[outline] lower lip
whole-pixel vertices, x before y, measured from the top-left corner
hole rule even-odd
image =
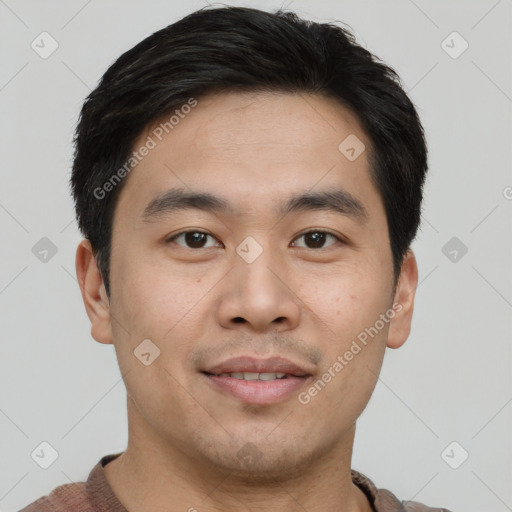
[[[276,379],[268,381],[256,380],[251,381],[229,377],[223,377],[206,374],[203,374],[214,387],[246,403],[263,405],[276,403],[295,393],[302,387],[308,379],[307,377],[298,377],[290,376],[284,379]]]

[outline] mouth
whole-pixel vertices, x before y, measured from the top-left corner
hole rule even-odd
[[[240,380],[251,381],[268,381],[286,379],[290,377],[298,377],[295,375],[291,375],[284,373],[266,372],[262,373],[252,372],[238,372],[215,374],[207,372],[202,372],[208,375],[219,377],[228,377]]]
[[[263,359],[250,356],[240,356],[226,360],[203,369],[203,372],[209,374],[217,376],[234,376],[234,378],[249,380],[270,380],[287,376],[304,377],[312,374],[314,369],[306,364],[300,363],[296,363],[289,359],[280,356]]]
[[[212,388],[223,395],[228,396],[244,403],[267,405],[282,401],[300,390],[306,383],[312,375],[312,371],[304,365],[299,365],[281,357],[262,360],[249,357],[242,357],[232,359],[211,367],[201,372],[205,377]]]

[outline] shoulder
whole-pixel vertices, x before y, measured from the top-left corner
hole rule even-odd
[[[378,489],[373,482],[366,476],[359,472],[353,470],[351,471],[353,483],[359,487],[365,494],[376,512],[451,512],[447,509],[443,508],[433,508],[418,502],[410,501],[401,501],[390,491],[386,489]]]
[[[103,468],[109,462],[119,456],[122,452],[103,456],[90,471],[86,481],[77,482],[64,484],[57,487],[49,494],[40,498],[21,509],[20,512],[127,512],[118,500],[106,479]]]
[[[431,507],[415,501],[402,501],[389,491],[385,489],[378,489],[376,495],[374,505],[377,512],[451,512],[447,509],[443,508]]]
[[[73,510],[85,510],[83,505],[87,505],[87,499],[85,491],[85,482],[63,484],[56,488],[47,495],[41,497],[23,508],[18,512],[69,512],[71,506]]]

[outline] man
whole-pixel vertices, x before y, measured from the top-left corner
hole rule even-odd
[[[269,13],[249,8],[205,8],[148,37],[112,64],[83,106],[75,138],[76,150],[71,181],[79,226],[85,237],[76,251],[76,271],[95,341],[114,344],[127,392],[129,442],[125,452],[103,456],[84,483],[66,484],[25,508],[23,512],[76,510],[113,512],[338,510],[343,512],[442,511],[414,502],[403,502],[350,467],[356,421],[368,403],[378,377],[386,347],[399,348],[409,336],[418,271],[410,246],[419,224],[427,157],[423,131],[415,109],[399,85],[396,74],[358,45],[349,33],[334,25],[306,22],[290,12]]]

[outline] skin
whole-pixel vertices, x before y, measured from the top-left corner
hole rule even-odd
[[[80,242],[76,256],[76,271],[95,341],[114,345],[127,391],[129,438],[127,450],[104,468],[108,482],[127,509],[143,512],[196,510],[200,511],[372,511],[368,501],[351,480],[350,471],[356,421],[368,403],[375,386],[386,347],[399,348],[409,336],[418,270],[413,252],[406,254],[398,283],[393,278],[392,257],[383,202],[370,177],[368,158],[370,142],[355,116],[335,100],[313,95],[274,93],[225,93],[198,98],[198,105],[131,171],[121,192],[114,214],[111,265],[111,296],[109,301],[88,240]],[[282,355],[307,364],[314,372],[301,391],[306,390],[346,351],[360,332],[371,326],[395,303],[402,305],[391,321],[306,405],[300,403],[296,394],[277,404],[249,406],[214,389],[200,371],[201,365],[216,363],[236,355],[263,357]],[[149,223],[140,219],[145,206],[160,192],[176,186],[217,195],[232,204],[232,214],[210,213],[192,209],[166,214]],[[294,194],[342,187],[361,202],[369,214],[364,222],[347,215],[323,210],[278,214],[275,207]],[[184,236],[168,244],[164,240],[189,228],[209,233],[205,248],[187,248]],[[349,161],[337,147],[350,134],[355,134],[368,148],[354,161]],[[150,339],[160,349],[160,356],[146,367],[133,353],[143,339]],[[249,235],[264,249],[256,260],[249,264],[236,253],[236,247]],[[328,230],[343,241],[328,236],[323,247],[312,249],[304,231]],[[236,453],[247,445],[260,457],[249,465]],[[148,126],[133,148],[141,147],[153,128]]]

